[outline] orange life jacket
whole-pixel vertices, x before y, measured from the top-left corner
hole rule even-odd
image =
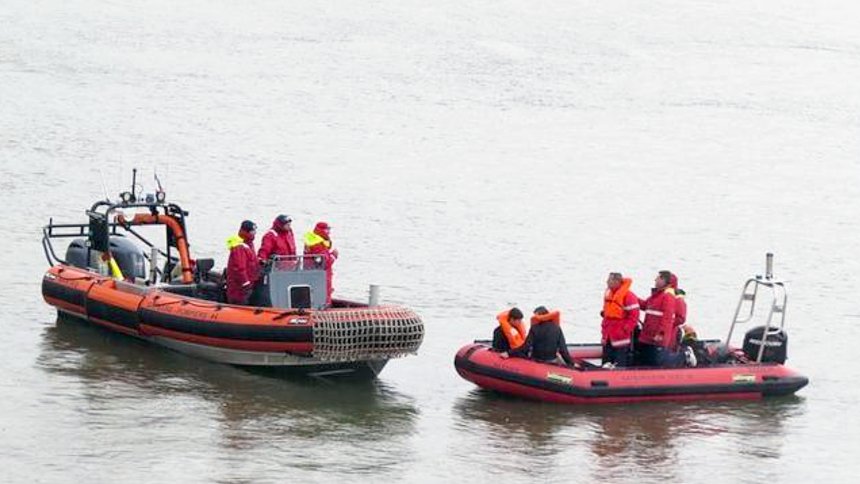
[[[546,322],[551,322],[560,325],[560,311],[555,310],[545,314],[533,314],[531,318],[531,324],[534,325],[540,324]]]
[[[605,291],[603,313],[604,318],[615,319],[622,319],[624,316],[624,300],[632,284],[632,279],[623,277],[621,286],[617,288],[614,292],[609,288]]]
[[[496,317],[508,342],[511,349],[515,349],[521,346],[525,342],[526,336],[526,331],[521,322],[516,323],[510,322],[509,315],[510,310],[505,310],[497,315]]]

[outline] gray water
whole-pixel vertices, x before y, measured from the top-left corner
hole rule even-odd
[[[795,482],[854,482],[860,438],[857,378],[860,169],[860,9],[851,1],[434,1],[305,2],[4,0],[0,5],[0,197],[3,249],[0,253],[0,362],[0,482],[307,482],[355,481]],[[190,210],[189,229],[193,253],[225,262],[224,241],[245,217],[265,226],[281,211],[291,214],[300,233],[320,219],[330,222],[340,254],[335,277],[336,295],[363,299],[369,283],[382,284],[384,301],[411,306],[424,317],[428,335],[418,356],[391,362],[375,383],[342,386],[274,379],[198,360],[58,318],[40,296],[40,278],[47,266],[38,241],[47,218],[76,222],[93,200],[126,187],[133,166],[150,192],[156,168],[171,198]],[[743,279],[762,271],[765,251],[776,253],[776,274],[789,281],[789,363],[812,380],[795,398],[745,403],[673,403],[593,408],[534,403],[488,394],[459,378],[451,363],[458,347],[491,334],[496,312],[512,303],[527,309],[543,304],[561,309],[568,340],[596,341],[604,275],[618,269],[634,277],[634,290],[645,295],[657,270],[668,268],[678,273],[689,295],[690,320],[704,337],[725,337]]]

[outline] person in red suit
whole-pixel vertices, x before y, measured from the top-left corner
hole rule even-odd
[[[603,363],[623,367],[632,365],[632,341],[633,333],[638,323],[640,308],[637,296],[630,290],[632,279],[623,277],[621,273],[614,272],[609,274],[604,299],[604,305],[601,314],[603,318],[601,326],[602,331]]]
[[[241,225],[238,234],[227,239],[227,246],[230,251],[226,273],[227,302],[231,304],[248,304],[259,278],[259,265],[254,245],[254,240],[256,232],[256,224],[249,220],[244,220]]]
[[[304,237],[304,245],[305,267],[312,267],[319,258],[319,263],[326,270],[327,288],[327,304],[331,304],[331,298],[333,291],[333,272],[332,267],[338,256],[338,250],[333,248],[330,233],[331,228],[328,223],[321,221],[315,225],[314,230],[306,233]]]
[[[671,281],[671,271],[660,271],[655,279],[655,286],[647,300],[639,300],[640,306],[644,311],[645,317],[639,339],[639,359],[637,363],[646,366],[671,367],[683,365],[683,354],[677,353],[677,340],[675,330],[675,318],[676,300],[674,292],[670,285]]]
[[[295,237],[291,227],[292,219],[287,215],[281,215],[277,216],[274,220],[271,228],[263,237],[258,254],[259,259],[264,262],[268,260],[273,256],[292,256],[296,255],[296,248]]]

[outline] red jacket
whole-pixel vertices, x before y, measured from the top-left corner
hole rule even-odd
[[[261,260],[266,261],[273,255],[280,256],[291,256],[296,254],[296,245],[293,231],[285,226],[275,219],[271,228],[263,237],[258,255]]]
[[[685,297],[685,292],[678,288],[678,277],[673,273],[670,278],[670,286],[674,291],[676,298],[675,317],[674,324],[677,328],[681,326],[686,322],[687,308]]]
[[[614,347],[624,347],[630,345],[633,332],[638,322],[640,309],[638,297],[628,289],[632,283],[631,279],[625,278],[619,288],[614,291],[607,289],[605,294],[602,326],[602,345],[609,343]]]
[[[678,290],[680,291],[676,294],[675,309],[675,315],[674,324],[676,328],[681,326],[686,323],[687,309],[687,305],[685,300],[685,296],[682,290]]]
[[[232,236],[226,241],[230,251],[227,268],[227,298],[229,304],[246,304],[251,292],[259,277],[259,263],[254,248],[253,237],[241,230],[239,235]]]
[[[328,236],[317,231],[312,231],[305,234],[304,241],[304,255],[319,255],[323,256],[326,270],[330,270],[337,257],[332,248],[332,243]]]
[[[640,343],[660,346],[674,350],[676,346],[675,329],[674,323],[675,317],[676,298],[671,287],[667,287],[662,290],[652,289],[652,295],[646,300],[640,300],[640,305],[645,313],[645,317],[642,330],[639,339]]]
[[[321,230],[315,230],[306,233],[304,239],[304,251],[305,267],[309,267],[309,256],[322,256],[327,278],[327,303],[331,304],[331,296],[333,292],[333,274],[332,267],[334,262],[337,258],[337,254],[336,250],[332,249],[332,243],[327,233]]]

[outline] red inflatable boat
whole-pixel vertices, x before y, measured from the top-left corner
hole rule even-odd
[[[773,279],[769,253],[767,276],[750,279],[746,283],[726,342],[730,342],[735,325],[752,320],[759,288],[769,289],[773,295],[766,324],[747,331],[742,348],[734,348],[717,340],[703,341],[702,346],[716,356],[713,361],[701,361],[697,367],[671,368],[635,367],[621,368],[603,368],[598,365],[601,355],[601,345],[569,345],[570,354],[576,363],[573,368],[521,358],[503,358],[501,353],[492,349],[489,341],[479,341],[465,346],[457,352],[454,363],[457,371],[465,379],[483,388],[521,397],[557,403],[612,403],[669,400],[728,399],[756,399],[793,394],[808,384],[808,379],[783,365],[787,350],[787,337],[784,330],[786,295],[783,283]],[[740,315],[744,307],[749,309],[748,314]],[[779,324],[774,324],[774,316],[778,316]]]

